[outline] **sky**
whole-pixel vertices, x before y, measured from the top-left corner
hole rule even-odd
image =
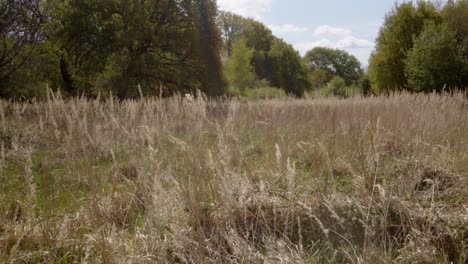
[[[368,59],[375,45],[375,40],[386,15],[395,6],[395,0],[307,0],[218,0],[219,9],[230,11],[240,15],[253,18],[264,23],[272,30],[274,35],[281,38],[292,45],[303,55],[312,48],[319,46],[345,50],[357,57],[364,66],[368,66]]]

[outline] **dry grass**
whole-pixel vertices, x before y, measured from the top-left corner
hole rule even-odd
[[[16,103],[1,101],[0,232],[0,262],[11,263],[167,263],[383,263],[390,262],[413,263],[467,263],[468,259],[468,103],[465,95],[402,95],[373,98],[265,101],[253,102],[188,100],[177,97],[163,100],[149,99],[119,103],[113,100],[95,100],[77,99],[66,101],[54,94],[47,102]]]

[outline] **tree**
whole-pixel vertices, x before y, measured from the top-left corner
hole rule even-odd
[[[436,8],[431,2],[420,1],[415,5],[411,2],[404,3],[395,6],[393,10],[386,16],[383,27],[380,30],[376,43],[376,49],[371,56],[369,66],[369,75],[373,89],[377,92],[387,92],[396,89],[406,89],[408,83],[405,74],[405,63],[408,52],[412,49],[415,37],[416,39],[423,29],[425,24],[431,21],[437,24],[443,20]]]
[[[261,23],[252,19],[246,19],[245,23],[245,27],[242,35],[246,40],[247,46],[254,49],[254,52],[252,60],[252,64],[254,67],[256,75],[261,79],[266,79],[272,81],[272,68],[271,62],[268,57],[268,54],[272,48],[273,42],[275,37],[273,36],[272,32],[268,27]]]
[[[219,57],[220,45],[220,35],[215,23],[216,7],[214,0],[104,0],[100,1],[90,0],[47,0],[50,11],[48,22],[45,27],[51,48],[50,52],[59,62],[64,87],[71,94],[83,94],[92,95],[98,93],[97,89],[102,90],[110,89],[121,99],[139,96],[138,86],[146,94],[160,94],[169,95],[176,92],[193,92],[198,88],[210,96],[223,95],[225,87],[221,72],[221,65]]]
[[[245,39],[247,46],[255,51],[251,63],[255,70],[256,75],[261,79],[266,79],[271,81],[273,77],[271,61],[269,62],[268,53],[271,49],[274,37],[270,29],[260,22],[254,20],[249,18],[245,18],[228,12],[222,12],[218,18],[218,25],[222,33],[225,43],[227,52],[229,57],[232,48],[232,44],[241,38]]]
[[[245,23],[246,19],[240,16],[230,12],[224,11],[220,11],[217,20],[224,42],[226,50],[229,56],[231,56],[232,48],[233,43],[237,41],[241,37],[245,27]]]
[[[36,42],[40,37],[40,28],[42,20],[42,11],[40,7],[40,0],[0,0],[0,81],[3,81],[25,64],[33,52]]]
[[[447,23],[449,29],[455,33],[458,41],[462,42],[467,41],[468,37],[468,0],[460,0],[456,1],[452,0],[448,0],[442,11],[443,18],[445,23]],[[468,49],[468,47],[465,48]]]
[[[56,88],[63,87],[65,92],[71,95],[83,94],[92,95],[94,91],[90,88],[96,85],[96,80],[102,77],[101,75],[109,66],[113,53],[117,53],[122,48],[119,36],[123,36],[119,30],[119,25],[125,25],[122,13],[128,13],[130,2],[121,3],[116,0],[107,0],[99,1],[85,0],[81,1],[75,0],[49,0],[45,2],[47,12],[47,20],[43,28],[47,37],[45,41],[48,48],[49,56],[54,58],[60,73],[61,82],[51,84]],[[120,69],[115,69],[115,76],[122,76],[127,75]],[[128,56],[119,56],[121,62],[119,66],[123,65]],[[114,88],[116,84],[109,81],[104,85]],[[114,94],[118,94],[122,90],[117,88]]]
[[[447,23],[449,29],[454,32],[457,40],[458,50],[459,55],[461,59],[462,67],[461,71],[465,74],[460,75],[461,81],[459,88],[468,88],[468,0],[460,0],[456,1],[452,0],[449,0],[445,6],[442,11],[443,18],[445,23]]]
[[[316,89],[318,89],[325,85],[329,80],[329,78],[327,75],[326,71],[321,68],[316,68],[309,73],[309,79],[311,82],[312,86]]]
[[[449,31],[447,25],[443,24],[437,25],[433,23],[429,23],[420,35],[415,41],[413,49],[410,50],[407,57],[405,71],[409,86],[413,91],[420,92],[429,92],[434,91],[441,92],[444,87],[451,88],[460,87],[461,81],[460,77],[463,73],[457,49],[457,43],[455,33]]]
[[[253,49],[253,54],[251,60],[251,64],[258,79],[264,79],[274,86],[283,89],[286,93],[301,96],[311,85],[307,75],[307,69],[300,56],[294,48],[283,41],[273,36],[272,31],[263,24],[257,21],[228,13],[222,13],[218,19],[218,23],[228,49],[229,51],[229,43],[234,43],[241,38],[245,40],[246,48]]]
[[[291,94],[295,96],[302,96],[311,86],[307,73],[307,68],[305,64],[302,60],[298,52],[290,45],[279,39],[274,38],[271,50],[268,55],[272,63],[273,71],[273,75],[272,82],[273,86],[280,87],[288,94]]]
[[[359,79],[363,72],[362,68],[360,63],[356,57],[343,50],[333,49],[322,47],[316,47],[306,53],[304,59],[309,68],[309,70],[313,73],[319,70],[325,72],[326,76],[326,82],[330,81],[334,76],[339,76],[345,80],[348,85],[359,80]]]
[[[335,50],[329,48],[321,47],[317,47],[309,51],[308,51],[304,57],[304,60],[308,67],[311,73],[317,72],[324,73],[319,75],[325,75],[325,83],[329,82],[336,74],[336,69],[334,64]]]
[[[232,49],[232,53],[228,63],[226,67],[226,74],[230,85],[237,89],[241,91],[241,94],[245,95],[247,88],[252,86],[252,85],[255,80],[255,76],[253,67],[251,64],[251,60],[253,56],[253,49],[247,47],[245,39],[239,39],[233,44]]]
[[[343,78],[339,76],[335,76],[328,84],[328,88],[331,94],[332,95],[337,96],[346,97],[346,82]]]
[[[369,79],[369,77],[367,73],[366,73],[362,75],[359,81],[359,87],[361,91],[364,96],[369,96],[372,94],[372,90],[371,83]]]
[[[197,25],[193,41],[195,46],[197,47],[196,52],[199,58],[202,67],[199,73],[201,78],[201,89],[207,96],[220,96],[226,94],[226,84],[223,79],[222,72],[222,68],[220,56],[221,44],[220,33],[216,24],[217,8],[215,0],[194,0],[195,16],[195,24]]]

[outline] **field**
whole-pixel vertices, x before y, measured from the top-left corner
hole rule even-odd
[[[180,97],[119,102],[112,99],[62,99],[53,93],[47,101],[18,103],[0,101],[1,126],[0,205],[0,263],[293,263],[468,263],[468,101],[466,95],[418,95],[402,94],[385,97],[340,99],[294,99],[241,102],[234,100],[185,99]]]

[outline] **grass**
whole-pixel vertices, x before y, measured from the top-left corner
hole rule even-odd
[[[466,263],[468,259],[467,221],[468,217],[468,103],[465,94],[443,95],[417,95],[401,94],[386,97],[338,99],[277,99],[245,102],[174,98],[118,102],[111,99],[61,99],[59,95],[51,95],[47,101],[24,103],[0,101],[1,126],[0,201],[0,262],[11,263],[266,263],[414,263]]]

